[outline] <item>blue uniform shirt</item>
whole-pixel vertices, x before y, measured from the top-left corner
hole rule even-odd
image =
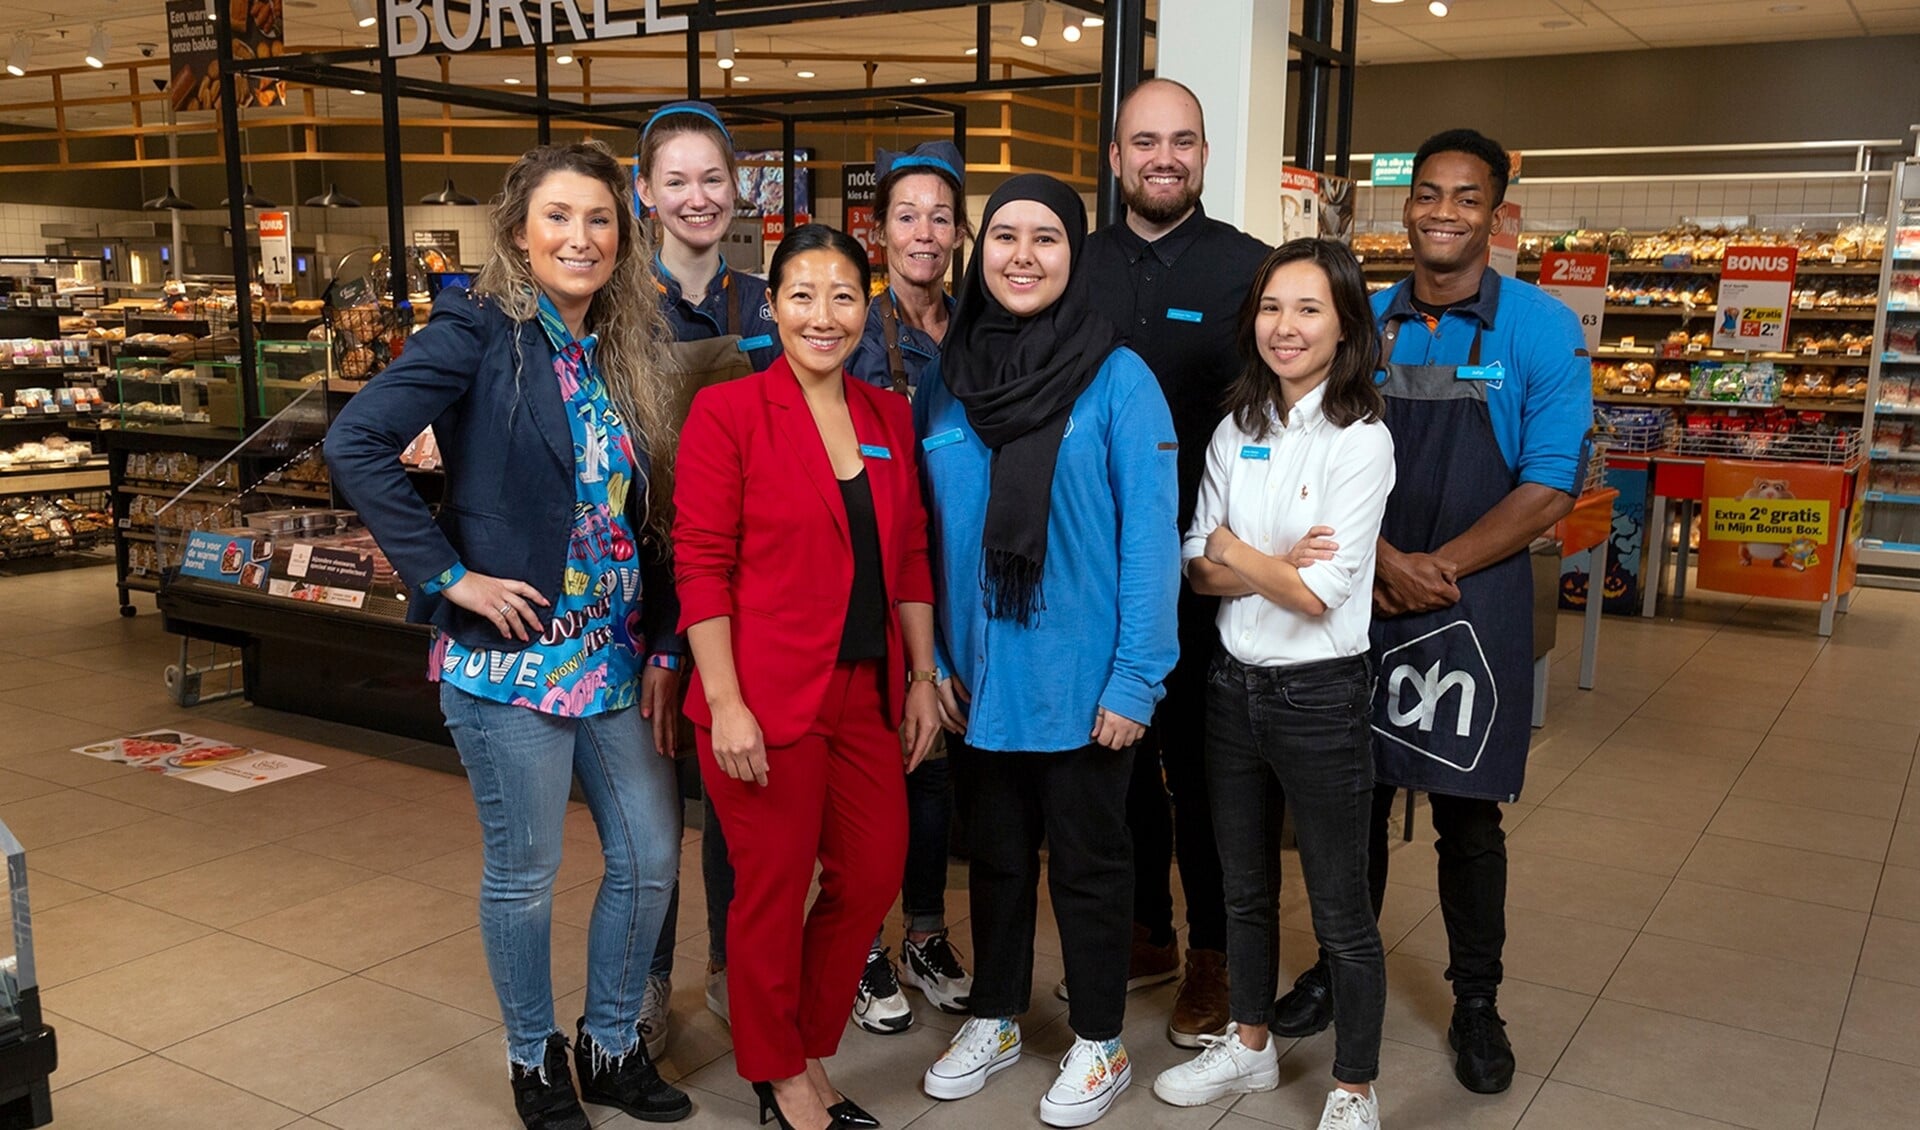
[[[846,363],[847,371],[854,377],[877,387],[892,389],[892,375],[887,352],[883,321],[884,295],[871,301],[861,339]],[[939,355],[940,347],[930,336],[900,320],[898,324],[900,354],[910,390],[918,388],[923,370]],[[957,304],[953,295],[944,295],[949,318]]]
[[[913,404],[932,528],[939,663],[971,692],[967,744],[991,751],[1063,752],[1088,746],[1098,706],[1141,724],[1149,722],[1178,654],[1175,608],[1180,582],[1176,456],[1172,417],[1153,374],[1135,353],[1123,347],[1113,352],[1073,408],[1055,465],[1040,610],[1029,625],[988,617],[984,606],[982,538],[993,456],[940,376],[937,358],[925,371]]]
[[[1399,329],[1391,360],[1402,365],[1466,366],[1477,329],[1481,336],[1479,363],[1487,370],[1498,364],[1500,373],[1486,384],[1488,413],[1500,451],[1519,482],[1540,484],[1577,495],[1584,471],[1581,461],[1592,420],[1591,365],[1578,317],[1567,306],[1530,283],[1504,277],[1489,267],[1483,273],[1478,294],[1472,301],[1448,309],[1433,332],[1412,304],[1411,277],[1372,297],[1373,311],[1383,327],[1389,317],[1398,320]],[[1400,426],[1389,415],[1389,427],[1398,433]]]
[[[708,286],[704,301],[697,306],[684,299],[681,287],[656,256],[654,267],[656,282],[661,291],[663,312],[676,341],[698,341],[728,334],[738,334],[756,372],[766,369],[781,352],[765,279],[729,268],[724,262]],[[732,325],[732,311],[737,307],[732,288],[740,288],[737,304],[742,325]]]

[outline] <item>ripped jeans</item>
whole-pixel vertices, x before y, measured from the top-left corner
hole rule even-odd
[[[678,872],[681,813],[672,761],[656,754],[649,726],[635,707],[578,719],[544,714],[524,707],[484,700],[443,682],[440,693],[443,714],[468,774],[483,832],[483,871],[479,911],[482,939],[507,1034],[509,1059],[523,1067],[543,1064],[546,1039],[556,1031],[550,967],[553,892],[563,850],[563,828],[571,784],[578,780],[599,833],[606,865],[588,931],[588,977],[585,1008],[586,1031],[600,1048],[619,1057],[639,1041],[637,1027],[648,968]]]

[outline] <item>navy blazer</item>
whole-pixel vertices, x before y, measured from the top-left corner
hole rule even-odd
[[[432,623],[467,647],[518,651],[528,644],[500,633],[491,621],[418,587],[458,563],[475,572],[528,583],[550,600],[559,598],[577,495],[573,442],[547,336],[536,319],[518,324],[491,301],[454,286],[438,295],[428,324],[409,338],[401,355],[354,396],[330,427],[324,449],[335,486],[355,509],[411,592],[407,620]],[[635,436],[635,487],[629,493],[629,515],[643,564],[642,619],[649,651],[685,654],[684,642],[674,635],[678,609],[667,542],[646,528],[649,458]],[[438,517],[431,514],[399,460],[400,452],[430,423],[440,447],[446,482]]]

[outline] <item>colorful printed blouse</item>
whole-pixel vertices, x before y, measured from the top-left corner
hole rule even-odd
[[[565,403],[574,448],[576,499],[563,591],[543,613],[546,632],[524,650],[472,649],[443,634],[434,641],[429,675],[476,696],[564,717],[585,717],[634,705],[646,659],[639,571],[630,565],[635,536],[626,512],[635,463],[628,429],[610,400],[595,361],[596,335],[576,340],[544,294],[538,300],[538,318],[554,350],[554,372]]]

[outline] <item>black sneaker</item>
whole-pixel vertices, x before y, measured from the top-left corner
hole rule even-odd
[[[1318,962],[1298,978],[1291,989],[1275,1002],[1271,1029],[1275,1034],[1289,1038],[1304,1038],[1325,1030],[1333,1021],[1333,1008],[1330,972],[1324,962]]]
[[[591,1130],[591,1125],[576,1095],[568,1063],[568,1047],[563,1035],[554,1032],[547,1040],[543,1067],[529,1068],[516,1064],[510,1064],[510,1078],[516,1110],[527,1130]]]
[[[587,1102],[616,1107],[637,1120],[649,1122],[668,1122],[682,1120],[692,1113],[693,1107],[688,1095],[662,1080],[648,1053],[643,1040],[636,1043],[632,1050],[617,1059],[600,1048],[586,1032],[583,1017],[578,1023],[574,1052],[582,1099]]]
[[[1456,1001],[1448,1034],[1449,1044],[1456,1053],[1455,1074],[1460,1083],[1472,1092],[1497,1095],[1510,1087],[1515,1070],[1515,1060],[1505,1030],[1505,1023],[1499,1015],[1492,998],[1474,997]]]
[[[906,1031],[914,1022],[914,1013],[902,990],[894,967],[885,947],[876,945],[870,950],[869,959],[858,987],[851,1018],[863,1029],[879,1035],[895,1034]]]
[[[917,989],[942,1011],[955,1014],[968,1013],[972,980],[949,941],[946,931],[942,930],[919,944],[909,939],[903,941],[903,957],[900,979],[903,983]]]

